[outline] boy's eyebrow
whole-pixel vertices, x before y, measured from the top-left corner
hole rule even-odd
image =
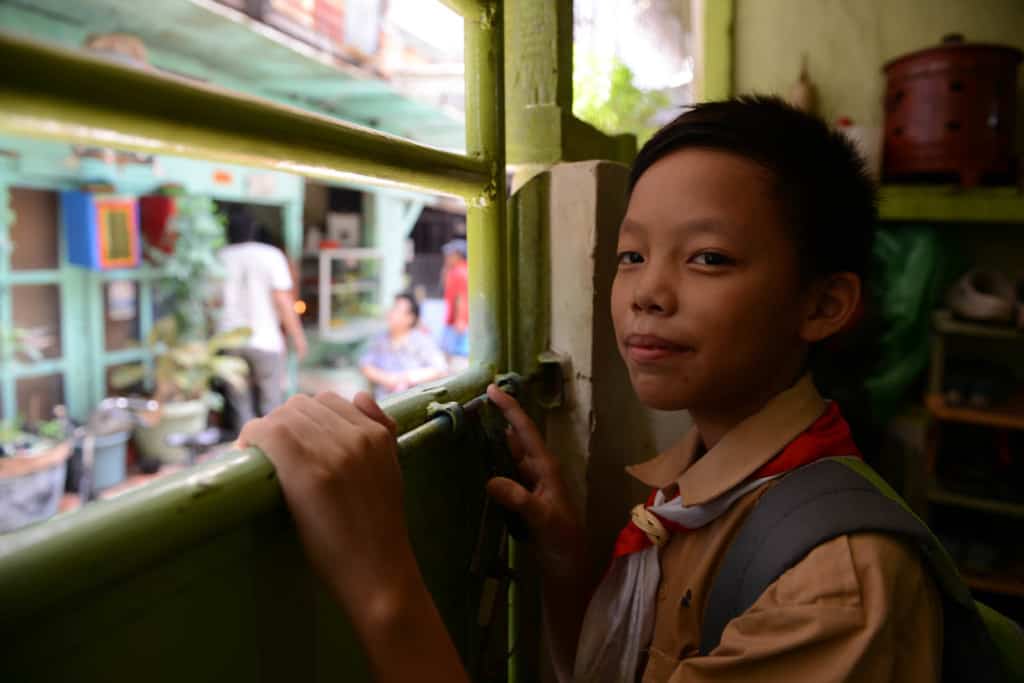
[[[678,230],[694,234],[709,233],[721,233],[727,230],[727,224],[719,219],[711,217],[694,219],[677,224],[673,227]]]
[[[711,217],[694,219],[674,224],[670,227],[674,230],[678,231],[698,234],[703,233],[720,233],[727,230],[727,224],[719,219]],[[620,233],[637,232],[646,232],[646,227],[641,223],[625,218],[620,227]]]

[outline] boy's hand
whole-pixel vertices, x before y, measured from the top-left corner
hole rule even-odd
[[[239,447],[256,446],[272,461],[311,563],[349,612],[362,611],[367,619],[387,618],[411,583],[419,580],[418,568],[410,546],[402,505],[401,475],[397,458],[396,426],[366,393],[357,395],[352,403],[328,391],[314,397],[298,395],[267,416],[247,423],[239,437]]]
[[[549,579],[578,579],[585,566],[585,539],[581,522],[560,472],[560,464],[547,448],[536,427],[514,398],[492,385],[487,388],[487,396],[501,411],[508,422],[507,439],[511,455],[517,466],[523,485],[505,477],[496,477],[487,482],[487,491],[497,502],[521,516],[529,527],[536,542],[544,575]]]
[[[368,657],[372,678],[383,683],[429,680],[462,683],[470,681],[421,577],[408,537],[401,498],[401,477],[397,457],[396,426],[366,394],[358,394],[351,403],[332,393],[321,393],[315,398],[296,396],[268,416],[245,425],[239,445],[259,447],[272,461],[311,563],[347,612]]]

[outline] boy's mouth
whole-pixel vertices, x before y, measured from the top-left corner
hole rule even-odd
[[[690,351],[693,349],[653,335],[644,335],[634,334],[628,336],[624,339],[627,354],[631,360],[642,363],[660,360],[675,355]]]

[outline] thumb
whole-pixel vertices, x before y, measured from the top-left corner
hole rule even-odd
[[[489,480],[486,485],[486,491],[495,501],[504,507],[522,516],[528,525],[535,528],[539,525],[540,512],[538,502],[535,496],[518,482],[505,477],[496,477]]]

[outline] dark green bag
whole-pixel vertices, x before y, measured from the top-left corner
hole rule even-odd
[[[1016,623],[973,599],[947,552],[927,527],[870,467],[857,458],[842,457],[823,460],[792,472],[764,493],[727,551],[711,589],[703,623],[701,651],[705,655],[717,647],[727,623],[747,610],[776,579],[820,544],[838,536],[859,532],[880,532],[898,535],[918,547],[942,594],[944,631],[943,680],[979,683],[1024,683],[1024,633]]]

